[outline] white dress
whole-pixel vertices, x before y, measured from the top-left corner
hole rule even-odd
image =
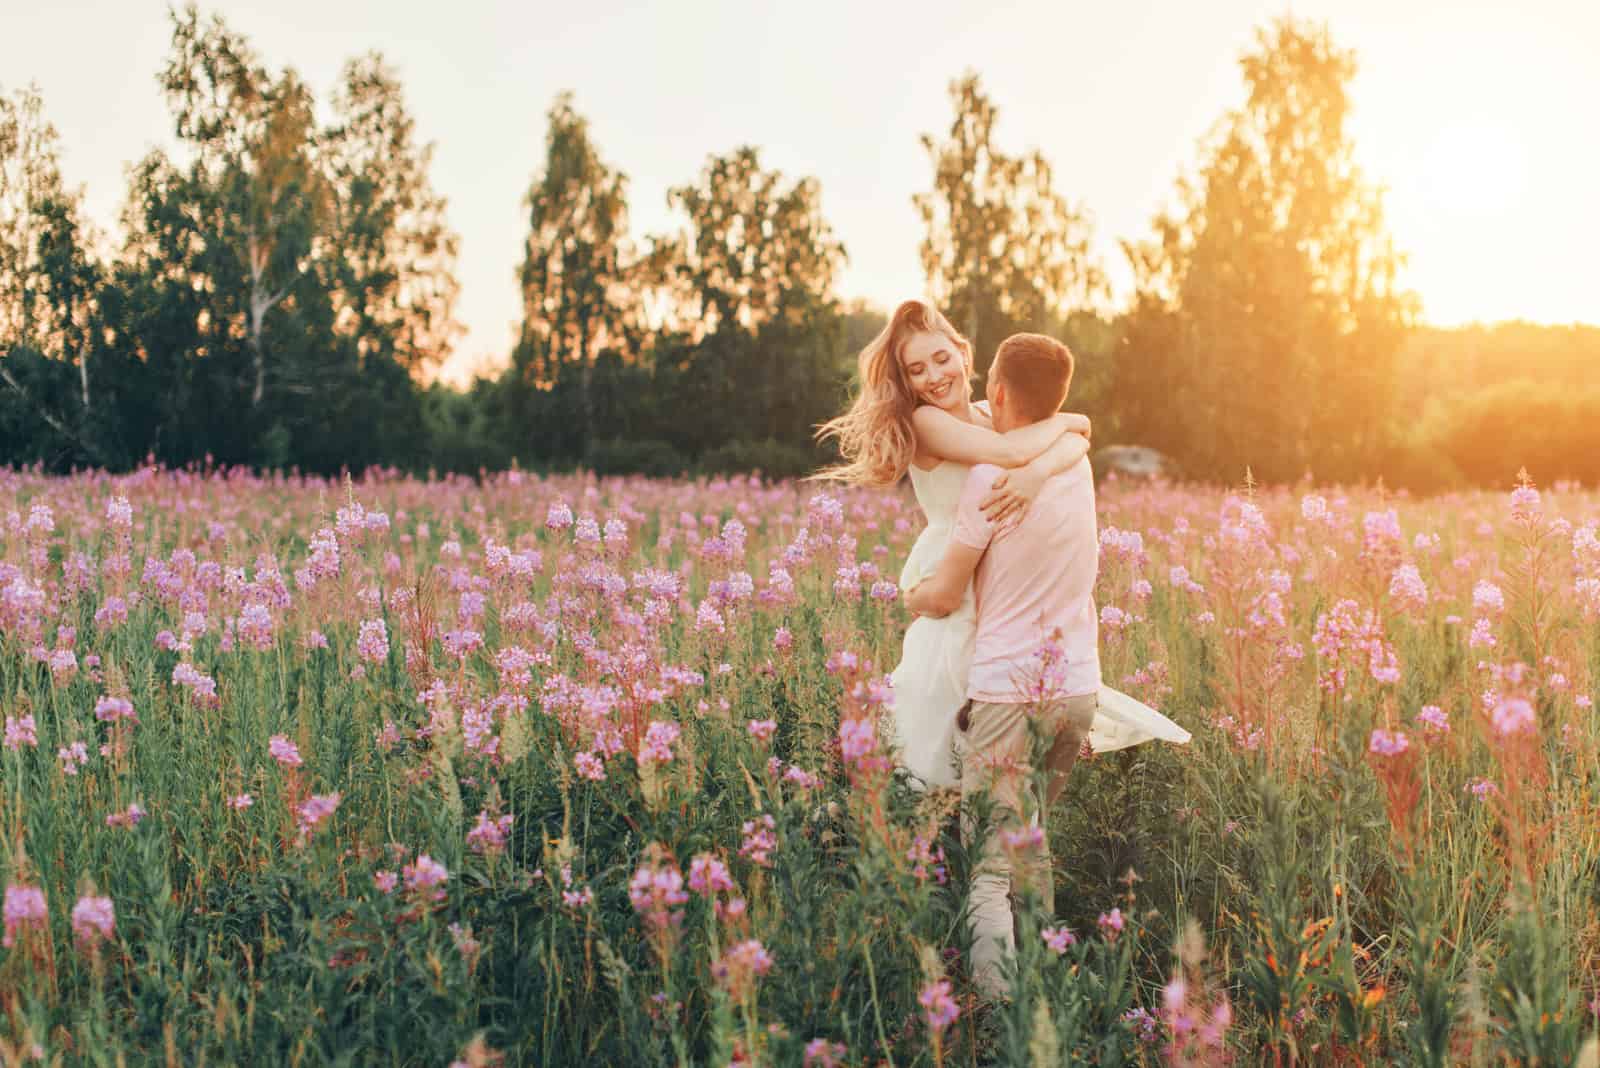
[[[945,618],[916,617],[906,631],[901,661],[893,673],[893,728],[900,764],[928,786],[953,786],[959,783],[954,757],[957,714],[966,697],[967,681],[973,658],[977,621],[973,590],[970,582],[959,607]],[[928,472],[911,465],[910,475],[916,497],[928,521],[911,550],[901,572],[900,587],[906,593],[935,571],[948,545],[969,466],[946,460]],[[1180,744],[1190,741],[1189,733],[1152,708],[1119,691],[1102,685],[1098,695],[1098,709],[1087,741],[1095,753],[1120,750],[1155,738]]]

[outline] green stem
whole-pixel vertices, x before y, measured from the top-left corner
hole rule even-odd
[[[871,954],[869,941],[864,948],[864,952],[869,980],[869,987],[874,1017],[882,1050],[889,1068],[894,1068],[894,1064],[881,1015],[879,1005],[874,966]]]

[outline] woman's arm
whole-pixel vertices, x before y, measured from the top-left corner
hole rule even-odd
[[[1088,436],[1070,432],[1061,437],[1039,456],[1020,468],[1002,473],[994,481],[988,494],[980,503],[979,508],[990,522],[999,524],[1013,518],[1019,519],[1048,478],[1065,471],[1084,460],[1089,450]]]
[[[924,404],[915,410],[912,418],[920,452],[926,455],[967,464],[988,463],[1010,468],[1024,465],[1042,454],[1058,439],[1075,428],[1075,419],[1087,424],[1083,417],[1059,413],[1033,424],[1003,434],[968,423],[936,407]]]

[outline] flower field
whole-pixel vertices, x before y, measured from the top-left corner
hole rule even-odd
[[[426,482],[373,471],[355,482],[148,469],[125,477],[0,472],[0,875],[5,879],[0,1038],[4,1063],[715,1065],[1595,1064],[1600,1001],[1600,724],[1591,697],[1600,665],[1600,495],[1570,487],[1412,499],[1371,488],[1216,489],[1111,483],[1100,491],[1102,654],[1105,678],[1194,731],[1189,747],[1150,745],[1082,761],[1049,825],[1057,915],[1019,901],[1018,974],[1009,1003],[980,1003],[967,977],[962,908],[969,868],[952,799],[915,793],[893,774],[878,721],[907,617],[894,579],[922,521],[910,494],[740,480],[688,482],[508,475]]]

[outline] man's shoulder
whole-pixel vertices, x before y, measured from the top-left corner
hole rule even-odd
[[[1041,492],[1047,489],[1056,494],[1087,498],[1092,501],[1095,495],[1093,473],[1086,459],[1047,479]]]

